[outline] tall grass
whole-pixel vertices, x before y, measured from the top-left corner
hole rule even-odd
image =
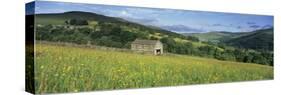
[[[131,53],[127,52],[109,51],[95,49],[64,46],[60,46],[44,44],[36,44],[35,73],[36,89],[36,93],[48,93],[71,92],[99,90],[121,89],[128,88],[141,88],[145,87],[168,86],[181,85],[196,84],[211,83],[230,82],[239,81],[258,80],[273,79],[273,68],[269,66],[225,61],[188,56],[176,55],[169,55],[159,56],[139,54]]]

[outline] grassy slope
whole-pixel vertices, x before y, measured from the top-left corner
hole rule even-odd
[[[120,25],[124,30],[132,32],[137,32],[150,31],[151,33],[151,35],[158,36],[162,35],[161,36],[160,38],[163,36],[179,37],[183,37],[183,35],[172,32],[158,28],[154,27],[147,26],[132,22],[122,19],[123,18],[110,17],[94,13],[78,11],[73,11],[69,12],[61,13],[41,14],[36,14],[36,21],[35,19],[36,24],[47,25],[51,24],[52,25],[65,25],[65,21],[75,18],[78,19],[85,19],[90,23],[89,27],[93,25],[92,22],[103,22],[115,24]],[[160,33],[160,35],[154,35],[157,34]],[[142,28],[141,30],[138,28]],[[147,36],[149,36],[148,34]]]
[[[188,33],[183,35],[190,36],[194,36],[199,38],[199,40],[204,41],[210,41],[215,43],[219,43],[219,42],[227,44],[231,46],[257,50],[257,49],[261,49],[273,51],[273,28],[269,28],[271,29],[263,29],[250,32],[241,32],[237,33],[223,32],[217,32],[199,33]]]
[[[194,42],[192,41],[179,38],[177,37],[183,35],[179,34],[164,30],[157,27],[150,26],[146,26],[138,24],[133,22],[127,21],[121,18],[117,18],[105,16],[98,14],[85,12],[77,11],[73,11],[71,12],[62,13],[52,14],[37,14],[36,17],[36,24],[47,25],[49,24],[54,25],[65,25],[65,21],[70,19],[77,18],[87,19],[90,23],[90,28],[92,22],[95,23],[98,21],[107,22],[111,22],[115,23],[118,22],[122,28],[123,29],[127,31],[134,32],[143,32],[144,30],[140,30],[136,28],[135,27],[143,27],[141,28],[148,29],[153,29],[149,31],[152,31],[153,33],[151,34],[146,36],[153,36],[157,38],[161,38],[165,36],[174,36],[173,38],[178,42],[190,42],[196,47],[209,45],[207,44],[206,44],[198,42]],[[125,23],[129,23],[133,25],[134,27],[126,25]],[[219,47],[215,46],[216,47],[220,49]],[[124,24],[120,24],[120,22],[122,23]],[[149,30],[146,30],[147,31]]]
[[[36,14],[36,23],[38,24],[49,25],[47,24],[58,25],[64,25],[66,20],[73,19],[73,18],[86,19],[90,21],[102,21],[109,22],[118,21],[122,21],[116,18],[108,17],[101,15],[93,13],[83,12],[78,11],[74,11],[72,12],[59,13],[47,14]]]
[[[254,64],[249,64],[234,62],[222,61],[188,56],[176,55],[170,55],[158,56],[137,54],[125,52],[110,51],[110,52],[101,50],[85,48],[58,46],[43,44],[36,44],[36,65],[35,69],[36,79],[36,93],[43,93],[66,92],[72,92],[96,90],[112,89],[135,88],[147,87],[164,86],[180,85],[209,83],[226,82],[238,81],[255,80],[273,79],[273,67]]]
[[[250,34],[248,33],[239,33],[223,32],[210,32],[206,33],[188,33],[183,35],[192,36],[198,37],[200,41],[209,41],[213,42],[218,43],[224,40],[228,40],[230,39],[239,37],[245,35]]]
[[[273,28],[269,29],[258,30],[247,35],[232,39],[228,41],[226,41],[226,43],[233,46],[246,48],[253,49],[261,49],[273,51]]]

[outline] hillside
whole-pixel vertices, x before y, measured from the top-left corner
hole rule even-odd
[[[118,48],[122,48],[129,49],[131,45],[130,44],[136,39],[160,40],[163,44],[164,52],[187,55],[197,56],[217,59],[222,60],[236,61],[243,62],[254,63],[268,65],[273,65],[273,62],[270,54],[264,54],[257,52],[247,51],[241,50],[238,48],[228,48],[219,46],[215,44],[205,43],[199,41],[197,37],[190,36],[186,36],[156,27],[143,25],[125,20],[121,18],[111,17],[106,16],[94,13],[80,12],[75,11],[73,12],[58,13],[44,14],[36,14],[36,40],[43,41],[72,43],[86,45],[94,45],[110,47]]]
[[[199,38],[200,41],[210,42],[214,43],[218,43],[229,40],[230,39],[239,37],[245,35],[250,34],[246,32],[241,32],[237,33],[231,32],[217,31],[218,32],[214,32],[200,33],[183,33],[183,35],[188,36],[193,36]]]
[[[250,49],[259,50],[266,50],[273,51],[273,28],[269,28],[271,29],[263,29],[250,32],[236,32],[238,33],[230,32],[217,32],[199,33],[186,33],[182,35],[198,37],[200,41],[213,42],[211,43],[224,44],[229,45],[234,47]]]
[[[121,26],[126,26],[128,27],[122,27],[123,29],[127,28],[128,32],[129,31],[138,30],[140,31],[141,29],[148,30],[152,33],[151,34],[155,33],[159,33],[159,32],[165,35],[180,37],[184,37],[182,35],[175,33],[162,29],[158,28],[154,28],[143,25],[137,23],[131,22],[121,18],[111,17],[106,16],[94,13],[77,11],[69,11],[71,12],[59,13],[40,14],[36,14],[36,24],[47,25],[66,25],[65,21],[72,19],[81,19],[86,20],[89,22],[89,26],[94,26],[100,23],[107,23],[114,24],[118,24]],[[130,29],[128,29],[129,26]],[[144,32],[146,31],[141,31]],[[135,31],[137,32],[139,31]]]
[[[226,44],[237,47],[242,48],[252,49],[259,50],[266,50],[273,51],[273,28],[269,29],[264,29],[255,31],[250,34],[246,35],[231,39],[225,42]]]
[[[52,45],[44,44],[37,44],[35,45],[36,51],[35,80],[37,89],[35,93],[50,93],[73,92],[99,90],[103,90],[133,88],[155,87],[162,86],[169,86],[180,85],[197,84],[216,83],[229,82],[273,79],[273,67],[261,65],[226,61],[221,61],[213,59],[203,58],[190,56],[176,55],[175,54],[158,56],[139,54],[128,52],[111,51],[88,48],[81,48],[69,46]]]
[[[81,44],[85,44],[86,43],[93,38],[96,39],[101,39],[102,37],[105,39],[109,39],[113,42],[118,41],[117,43],[112,43],[114,44],[120,44],[120,45],[116,46],[117,45],[109,46],[111,47],[128,48],[128,44],[132,41],[137,38],[143,39],[160,40],[164,38],[168,38],[173,40],[174,42],[183,44],[187,43],[191,43],[192,45],[196,47],[203,46],[208,46],[208,44],[198,42],[197,38],[191,37],[187,37],[180,34],[165,30],[155,26],[148,25],[144,25],[126,20],[121,18],[111,17],[106,16],[94,13],[75,11],[70,11],[72,12],[58,13],[40,14],[36,14],[36,20],[37,30],[40,32],[45,32],[43,33],[38,33],[37,40],[62,41],[73,42]],[[75,41],[69,37],[66,37],[69,39],[60,38],[56,38],[59,34],[67,36],[69,36],[69,33],[71,34],[71,32],[67,33],[68,35],[65,35],[66,32],[62,32],[62,31],[67,30],[71,30],[66,28],[63,26],[73,27],[74,29],[72,30],[77,30],[80,32],[84,32],[80,30],[93,30],[91,31],[84,31],[88,33],[84,34],[78,34],[81,36],[82,42],[78,38],[74,38],[80,41]],[[68,25],[67,26],[66,21],[68,21],[72,19],[79,19],[86,20],[90,24],[82,26]],[[52,33],[47,32],[51,36],[45,35],[47,31],[45,30],[50,31],[54,30],[57,32],[54,34],[50,34]],[[93,34],[91,38],[87,38],[88,36]],[[123,40],[121,39],[125,40],[122,42],[118,40]],[[125,47],[120,47],[121,44]],[[105,33],[105,31],[109,32],[111,33]],[[130,39],[124,39],[122,38],[127,38],[126,37]],[[60,28],[60,31],[56,30]],[[131,37],[129,37],[125,36],[127,35]],[[219,48],[219,47],[214,46],[214,47]],[[106,45],[104,46],[108,46],[110,45]],[[48,28],[50,29],[45,29]],[[99,41],[94,41],[97,42]],[[96,44],[98,43],[93,43]]]
[[[93,13],[77,11],[70,11],[72,12],[59,13],[43,14],[36,14],[36,23],[39,24],[48,25],[46,24],[59,25],[65,25],[65,21],[70,19],[77,18],[82,19],[86,19],[90,21],[103,21],[107,22],[122,21],[121,19],[119,20],[116,18],[107,17],[105,16]]]

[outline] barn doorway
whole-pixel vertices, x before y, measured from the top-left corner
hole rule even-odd
[[[161,49],[156,49],[156,55],[160,55],[161,53]]]

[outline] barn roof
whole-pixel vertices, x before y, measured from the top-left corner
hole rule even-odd
[[[154,45],[158,42],[160,41],[156,40],[148,40],[140,39],[137,39],[131,43],[134,44],[145,44]]]

